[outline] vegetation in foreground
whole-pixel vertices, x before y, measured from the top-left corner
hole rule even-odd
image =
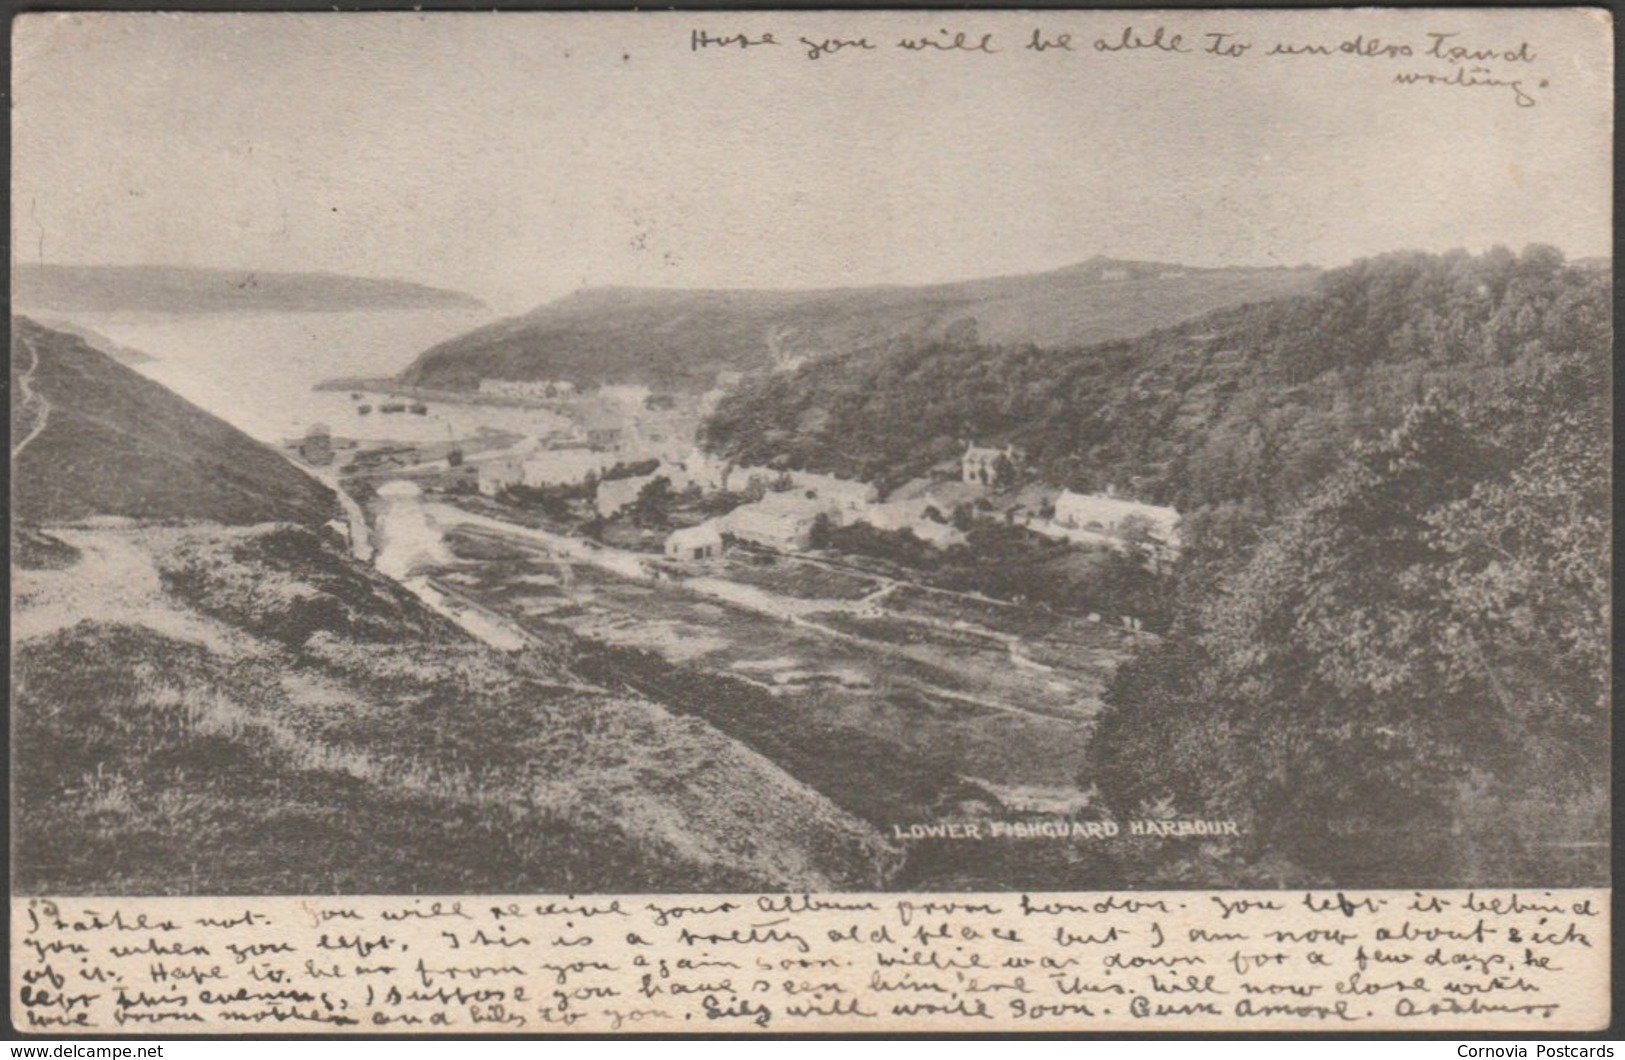
[[[14,887],[29,893],[352,893],[635,890],[861,889],[878,886],[897,855],[872,830],[705,723],[581,681],[566,671],[559,646],[542,638],[520,655],[487,649],[390,579],[351,559],[326,524],[338,510],[332,493],[277,454],[72,337],[19,319],[13,333],[14,443],[26,446],[14,467],[12,716]]]
[[[128,614],[91,618],[31,637],[25,608],[13,658],[14,886],[33,893],[439,893],[573,891],[843,890],[879,886],[893,854],[871,830],[700,721],[674,717],[648,701],[607,692],[567,676],[544,644],[518,656],[484,648],[375,572],[350,562],[312,532],[284,524],[237,531],[211,527],[61,532],[84,551],[113,534],[152,557],[162,594]],[[72,579],[75,566],[29,577]],[[36,581],[22,587],[37,597],[54,591]]]

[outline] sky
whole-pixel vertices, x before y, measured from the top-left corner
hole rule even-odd
[[[1198,265],[1336,265],[1381,251],[1553,243],[1575,258],[1611,252],[1611,27],[1586,12],[1451,9],[1401,12],[694,13],[34,14],[14,23],[12,231],[15,260],[330,271],[413,280],[465,291],[516,312],[585,286],[790,287],[917,283],[1038,271],[1101,255]],[[900,49],[902,37],[945,40],[960,32],[997,53]],[[873,45],[810,58],[799,39],[865,38]],[[693,49],[694,30],[781,43]],[[1156,34],[1188,50],[1095,48]],[[1236,57],[1204,54],[1212,32],[1252,46]],[[1332,48],[1335,54],[1264,54],[1275,44]],[[1024,49],[1035,30],[1072,48]],[[1428,55],[1435,42],[1496,56]],[[1439,83],[1450,79],[1518,81],[1520,86]],[[1435,82],[1395,83],[1400,73],[1430,74]]]

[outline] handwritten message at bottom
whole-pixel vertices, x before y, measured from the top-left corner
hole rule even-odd
[[[473,1032],[1145,1031],[1588,1030],[1608,1023],[1608,891],[1174,892],[1105,894],[620,896],[614,897],[17,898],[12,906],[12,1016],[17,1028],[48,1036],[68,1033]]]

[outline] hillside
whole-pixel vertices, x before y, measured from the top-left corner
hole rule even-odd
[[[564,634],[516,654],[487,647],[349,551],[321,526],[338,510],[331,492],[273,452],[70,336],[13,319],[12,786],[13,885],[34,894],[523,893],[876,889],[897,858],[874,831],[742,744],[634,694],[611,692],[572,673],[573,645]]]
[[[702,431],[705,446],[743,462],[836,472],[894,486],[958,455],[968,438],[984,444],[1011,442],[1026,448],[1028,475],[1053,485],[1097,490],[1107,485],[1187,511],[1229,502],[1271,511],[1309,488],[1345,457],[1354,440],[1390,426],[1427,386],[1478,394],[1540,365],[1539,354],[1556,338],[1572,343],[1606,325],[1608,275],[1534,250],[1520,259],[1503,251],[1482,256],[1395,254],[1327,273],[1307,293],[1221,310],[1131,339],[1067,348],[989,343],[966,336],[892,341],[809,363],[797,371],[749,381],[724,400]]]
[[[1372,267],[1337,288],[1339,310],[1355,312],[1372,333],[1386,331],[1438,369],[1386,431],[1352,441],[1330,473],[1271,514],[1231,504],[1197,513],[1175,603],[1181,618],[1170,635],[1115,675],[1083,770],[1119,815],[1153,806],[1233,817],[1246,838],[1211,856],[1199,875],[1218,882],[1259,877],[1360,885],[1383,875],[1413,885],[1544,887],[1605,884],[1609,877],[1611,590],[1611,346],[1607,276],[1583,277],[1536,250],[1510,265],[1501,254],[1459,269],[1455,296],[1431,300],[1450,343],[1430,343],[1396,270]]]
[[[447,341],[423,353],[400,377],[409,385],[455,389],[476,389],[481,378],[568,380],[579,384],[642,382],[660,389],[703,390],[711,387],[719,370],[749,371],[803,358],[815,358],[908,335],[939,337],[973,317],[982,339],[995,342],[1077,345],[1136,334],[1217,308],[1303,290],[1314,281],[1311,269],[1199,269],[1098,258],[1048,273],[917,287],[885,287],[798,291],[732,290],[590,289]]]
[[[468,295],[414,283],[316,272],[287,272],[150,265],[117,266],[16,264],[12,274],[12,302],[14,310],[27,313],[94,313],[153,312],[179,314],[237,312],[311,312],[453,308],[477,308],[483,304]]]
[[[395,584],[309,531],[283,524],[241,528],[202,526],[52,530],[77,556],[72,563],[16,573],[13,633],[13,883],[21,892],[59,894],[525,893],[868,889],[878,885],[888,853],[873,832],[753,753],[697,720],[676,718],[647,701],[585,685],[566,672],[564,651],[540,645],[520,656],[484,647]]]
[[[207,520],[236,525],[280,520],[318,526],[340,514],[332,492],[272,450],[86,344],[81,338],[48,329],[24,317],[12,318],[12,509],[14,520],[35,524],[72,521],[99,514],[150,520]]]
[[[122,344],[93,329],[67,319],[35,315],[36,322],[49,329],[79,338],[92,348],[105,354],[121,364],[133,367],[152,362],[156,359],[145,352]]]

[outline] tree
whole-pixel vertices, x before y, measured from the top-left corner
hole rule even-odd
[[[1283,855],[1309,872],[1336,874],[1352,851],[1384,849],[1388,864],[1439,860],[1434,833],[1449,826],[1451,794],[1473,755],[1489,750],[1480,713],[1484,693],[1435,649],[1449,640],[1450,616],[1435,583],[1448,557],[1434,548],[1428,514],[1463,495],[1483,473],[1483,456],[1455,412],[1434,398],[1411,410],[1401,427],[1362,453],[1317,496],[1267,534],[1239,575],[1210,600],[1167,658],[1195,667],[1161,678],[1131,669],[1112,689],[1113,716],[1101,726],[1119,746],[1101,748],[1098,764],[1121,785],[1123,748],[1163,742],[1165,757],[1141,767],[1183,778],[1172,790],[1191,810],[1246,820],[1255,855]],[[1168,725],[1171,705],[1183,697],[1192,714],[1178,738],[1139,733],[1146,726]],[[1215,763],[1193,779],[1180,774],[1203,756]],[[1113,797],[1132,797],[1137,787],[1129,783]]]
[[[1457,616],[1467,664],[1482,672],[1504,705],[1509,734],[1525,762],[1542,762],[1553,774],[1583,784],[1603,781],[1597,757],[1566,750],[1596,746],[1608,738],[1610,645],[1608,619],[1611,601],[1609,552],[1610,468],[1607,440],[1611,426],[1605,372],[1597,359],[1571,356],[1557,361],[1548,376],[1514,394],[1484,418],[1513,423],[1505,440],[1512,452],[1533,451],[1507,475],[1475,484],[1472,493],[1431,516],[1437,546],[1453,557],[1437,587]]]
[[[810,549],[821,550],[830,547],[834,524],[827,512],[818,512],[809,530],[808,541]]]
[[[1118,671],[1109,689],[1086,773],[1121,814],[1161,802],[1245,821],[1249,859],[1281,858],[1308,878],[1347,880],[1375,858],[1415,879],[1454,879],[1488,859],[1503,872],[1553,859],[1549,839],[1597,830],[1606,813],[1606,761],[1594,751],[1606,741],[1608,724],[1607,389],[1597,384],[1607,360],[1595,355],[1480,410],[1472,420],[1434,394],[1409,411],[1399,427],[1363,450],[1306,503],[1271,528],[1229,575],[1186,580],[1188,613],[1164,643]],[[1207,523],[1192,522],[1196,557],[1213,566],[1230,562],[1206,544]]]
[[[670,511],[677,499],[669,477],[661,475],[650,480],[641,487],[631,507],[631,518],[634,525],[647,529],[667,529],[670,524]]]
[[[1002,452],[993,460],[991,484],[997,488],[1004,488],[1014,484],[1016,477],[1016,466],[1007,453]]]

